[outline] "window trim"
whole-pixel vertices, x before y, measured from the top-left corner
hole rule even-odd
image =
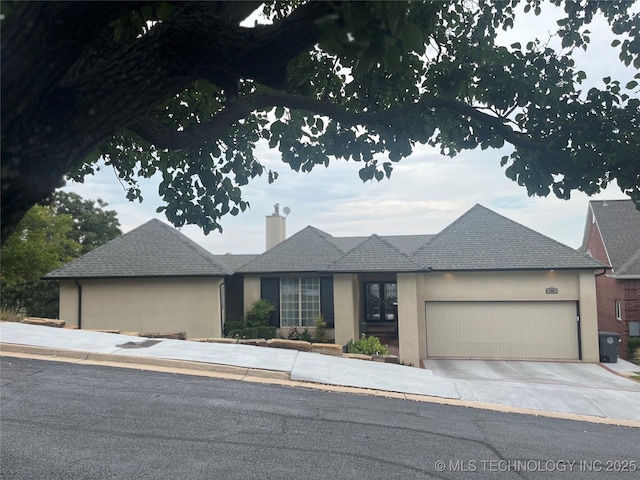
[[[280,294],[280,328],[306,328],[313,327],[315,318],[321,315],[321,287],[320,276],[287,276],[279,278]],[[297,284],[297,317],[296,324],[292,325],[284,325],[283,320],[287,317],[285,314],[285,306],[290,306],[291,301],[286,301],[282,298],[285,291],[283,287],[283,281],[290,281],[295,280]],[[302,279],[315,281],[315,286],[317,289],[317,300],[311,302],[314,303],[312,324],[308,325],[303,325],[303,311],[310,311],[307,309],[303,308],[303,304],[309,301],[304,299],[302,293],[303,284]]]
[[[622,321],[622,302],[619,300],[615,300],[614,306],[615,310],[615,315],[617,320]]]

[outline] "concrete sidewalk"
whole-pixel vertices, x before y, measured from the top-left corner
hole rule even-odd
[[[38,352],[42,354],[119,363],[172,366],[223,373],[240,369],[251,371],[254,377],[271,378],[277,383],[281,380],[369,390],[416,400],[430,398],[426,400],[465,406],[543,415],[636,426],[640,426],[640,383],[621,376],[597,364],[537,362],[426,361],[423,369],[281,349],[230,344],[205,343],[163,339],[147,347],[139,347],[131,344],[142,343],[147,339],[124,335],[0,322],[0,353],[8,355],[12,352]],[[638,368],[627,362],[615,364],[617,369]]]

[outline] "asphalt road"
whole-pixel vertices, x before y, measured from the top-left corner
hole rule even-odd
[[[368,396],[335,393],[201,377],[10,358],[1,358],[0,477],[10,479],[303,479],[522,478],[636,479],[640,474],[639,429],[544,418]]]

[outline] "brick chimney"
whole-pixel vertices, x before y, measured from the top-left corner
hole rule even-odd
[[[280,215],[279,208],[279,204],[274,204],[274,213],[266,217],[266,250],[269,250],[286,239],[286,217]],[[284,211],[285,215],[289,213],[288,207],[285,207]]]

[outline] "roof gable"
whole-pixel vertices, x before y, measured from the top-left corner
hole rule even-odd
[[[383,235],[378,237],[383,239],[405,254],[410,255],[423,246],[436,236],[434,235]],[[332,242],[345,253],[352,249],[370,237],[360,236],[362,237],[333,237]]]
[[[312,272],[325,270],[327,266],[340,257],[344,253],[333,243],[331,235],[314,227],[308,226],[267,251],[239,269],[238,272],[249,273],[261,273],[302,272]]]
[[[330,265],[327,270],[334,272],[355,272],[378,271],[416,271],[422,269],[405,254],[386,240],[374,234],[367,238],[363,241]]]
[[[75,278],[160,277],[195,276],[221,276],[230,275],[232,271],[228,266],[220,262],[209,252],[172,227],[156,219],[153,219],[100,247],[51,272],[44,277],[50,279]]]
[[[424,267],[433,270],[522,270],[545,269],[593,269],[603,267],[600,263],[585,255],[577,252],[569,247],[498,214],[480,205],[475,205],[414,254],[412,259]]]
[[[258,254],[225,254],[223,255],[213,255],[215,260],[229,268],[232,272],[236,272],[240,268],[259,256]]]
[[[631,200],[595,200],[590,202],[590,207],[612,266],[614,276],[624,275],[633,276],[640,276],[640,213]]]

